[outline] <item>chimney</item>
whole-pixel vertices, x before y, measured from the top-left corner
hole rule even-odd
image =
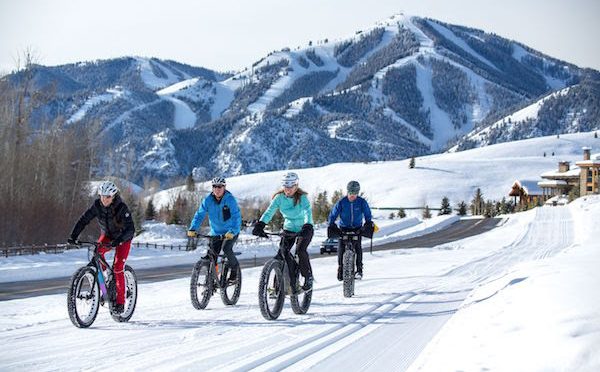
[[[570,162],[568,161],[561,161],[557,164],[559,165],[559,170],[558,168],[559,173],[563,173],[569,171],[570,167]]]
[[[583,160],[590,160],[591,148],[587,147],[583,147]]]

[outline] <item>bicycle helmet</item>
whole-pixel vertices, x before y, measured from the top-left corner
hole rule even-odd
[[[116,185],[112,182],[107,180],[108,181],[104,181],[99,187],[98,190],[98,194],[101,196],[108,196],[112,197],[113,196],[119,192],[119,190]]]
[[[226,181],[224,177],[219,176],[212,178],[212,186],[217,186],[226,185]]]
[[[359,193],[360,189],[360,184],[356,181],[350,181],[347,185],[347,190],[349,194],[353,194],[357,195]]]
[[[297,186],[299,182],[299,178],[297,174],[293,172],[288,172],[282,177],[281,181],[281,185],[284,187],[290,188],[294,186]]]

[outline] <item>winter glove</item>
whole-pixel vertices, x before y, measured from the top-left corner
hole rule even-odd
[[[226,240],[230,240],[234,238],[234,234],[233,233],[228,231],[228,232],[223,235],[224,239]]]
[[[327,237],[330,238],[336,238],[340,236],[341,236],[341,231],[339,227],[334,223],[335,224],[330,224],[327,229]]]
[[[260,221],[258,221],[254,226],[253,231],[252,229],[252,234],[256,236],[267,238],[268,236],[264,231],[264,229],[266,225],[264,222]]]
[[[110,242],[111,247],[115,248],[119,246],[119,245],[123,243],[120,240],[116,239]]]
[[[197,236],[197,232],[194,230],[188,230],[187,232],[187,236],[191,238],[195,238]]]
[[[305,238],[312,238],[312,237],[314,233],[314,229],[312,225],[310,224],[304,224],[301,229],[300,231],[300,235]]]
[[[72,245],[79,245],[79,241],[75,238],[71,237],[67,239],[67,244]]]
[[[372,239],[373,235],[375,231],[376,226],[372,221],[368,221],[362,226],[361,230],[361,234],[364,238],[365,237]]]

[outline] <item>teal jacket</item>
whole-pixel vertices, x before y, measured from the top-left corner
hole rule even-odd
[[[294,197],[286,197],[284,193],[280,193],[273,198],[268,208],[259,219],[266,224],[270,221],[278,208],[284,218],[284,229],[293,232],[299,232],[304,224],[308,224],[313,225],[311,205],[306,195],[302,195],[298,204],[294,205]]]
[[[212,193],[206,196],[199,207],[189,227],[189,230],[197,230],[203,221],[206,214],[208,214],[210,226],[210,236],[223,235],[229,231],[235,235],[239,234],[242,222],[240,210],[234,196],[227,190],[219,203]]]

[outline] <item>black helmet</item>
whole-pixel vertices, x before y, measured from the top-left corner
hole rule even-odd
[[[360,189],[360,184],[356,181],[350,181],[347,185],[347,190],[349,194],[353,194],[357,195],[359,193]]]

